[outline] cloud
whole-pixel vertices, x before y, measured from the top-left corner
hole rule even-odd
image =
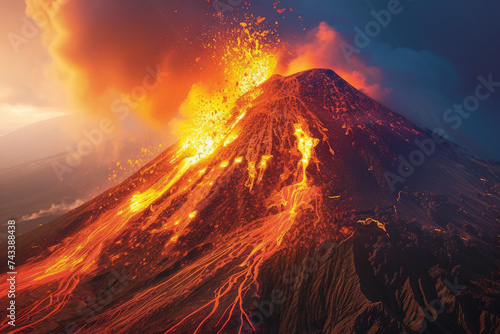
[[[287,75],[313,68],[328,68],[333,70],[356,88],[374,99],[380,100],[389,95],[392,89],[387,86],[383,86],[383,74],[379,67],[367,65],[357,57],[352,58],[349,64],[339,46],[346,41],[339,32],[325,22],[321,22],[316,28],[312,29],[302,41],[295,44],[292,48],[293,56],[288,61],[286,73]]]
[[[34,106],[30,104],[16,104],[0,103],[0,135],[4,134],[15,129],[44,120],[68,114],[54,108]]]
[[[210,41],[212,45],[218,31],[206,29],[217,22],[216,13],[210,3],[192,0],[182,1],[92,0],[26,0],[28,15],[38,21],[44,27],[43,40],[54,62],[53,75],[63,80],[70,98],[76,108],[99,114],[113,115],[112,105],[117,97],[124,97],[142,117],[164,124],[176,115],[179,106],[185,98],[193,84],[200,81],[209,81],[216,77],[218,63],[214,54],[204,49],[203,43]]]
[[[83,204],[85,201],[78,199],[71,203],[67,203],[63,202],[59,204],[51,204],[50,208],[40,210],[40,211],[27,215],[22,216],[20,222],[32,220],[47,216],[61,215]]]
[[[454,102],[449,99],[456,91],[459,80],[459,76],[456,70],[446,59],[427,50],[415,50],[399,47],[395,48],[383,43],[372,41],[369,47],[362,50],[360,54],[352,54],[349,62],[342,51],[342,44],[354,44],[345,36],[325,22],[321,22],[318,26],[313,29],[302,39],[292,45],[291,55],[286,61],[286,75],[317,67],[332,69],[347,81],[362,92],[393,110],[424,126],[434,128],[442,125],[442,113]]]

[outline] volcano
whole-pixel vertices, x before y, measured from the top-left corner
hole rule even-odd
[[[133,176],[55,221],[17,239],[16,327],[10,327],[5,320],[2,329],[15,333],[416,333],[497,333],[500,327],[499,242],[500,202],[499,165],[476,160],[452,150],[448,141],[414,124],[362,94],[331,70],[315,69],[286,77],[275,75],[239,99],[226,122],[225,130],[213,134],[223,139],[211,152],[192,154],[181,141],[169,148]]]

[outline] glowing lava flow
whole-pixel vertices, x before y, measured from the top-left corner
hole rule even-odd
[[[246,294],[253,290],[258,291],[258,280],[259,270],[263,263],[275,254],[280,248],[284,237],[293,225],[301,208],[310,204],[318,194],[318,189],[308,186],[306,171],[314,148],[320,140],[310,137],[302,128],[302,124],[294,124],[295,129],[296,145],[302,156],[297,166],[299,181],[289,186],[285,186],[272,200],[272,206],[280,207],[280,213],[266,217],[257,223],[261,225],[250,232],[246,233],[244,237],[232,241],[231,251],[222,249],[215,258],[207,259],[207,263],[225,263],[223,259],[228,256],[236,259],[250,249],[250,252],[238,266],[240,270],[235,274],[226,279],[224,283],[215,291],[215,298],[183,319],[165,333],[173,333],[179,325],[191,317],[207,308],[211,307],[210,312],[197,327],[194,333],[198,333],[206,321],[212,317],[218,310],[222,303],[222,298],[235,293],[234,299],[224,311],[217,324],[221,326],[218,333],[222,332],[238,309],[241,324],[238,332],[241,333],[245,320],[253,327],[248,314],[244,310],[242,305]],[[266,157],[263,161],[268,161]]]
[[[245,115],[247,106],[236,115],[234,110],[238,99],[269,78],[273,73],[277,65],[277,58],[272,52],[266,51],[266,47],[262,40],[266,38],[267,32],[250,32],[248,28],[244,28],[241,36],[236,38],[235,42],[230,43],[222,60],[225,64],[225,77],[229,85],[220,90],[209,92],[202,87],[194,85],[186,101],[181,107],[181,113],[189,119],[176,125],[185,131],[181,150],[191,155],[183,160],[173,176],[169,175],[142,194],[135,194],[131,200],[131,210],[138,211],[145,209],[157,198],[168,191],[189,169],[203,159],[209,156],[221,145],[227,146],[238,137],[238,131],[235,127]],[[259,94],[259,90],[253,90],[251,97],[254,98]]]
[[[208,296],[203,305],[184,317],[171,322],[166,333],[176,333],[181,325],[189,321],[195,332],[200,333],[204,331],[203,327],[209,320],[221,334],[230,321],[239,316],[242,325],[245,321],[251,324],[243,306],[244,297],[259,291],[258,277],[261,266],[282,248],[287,234],[293,226],[302,211],[308,209],[317,210],[315,203],[319,197],[319,189],[308,185],[307,170],[318,140],[310,136],[306,127],[300,123],[288,124],[290,135],[295,137],[295,147],[301,155],[297,162],[292,184],[283,186],[270,200],[270,209],[273,213],[246,223],[244,227],[217,237],[214,248],[198,257],[195,262],[188,262],[162,281],[135,294],[127,301],[119,305],[105,315],[97,316],[95,320],[103,332],[126,333],[134,330],[130,326],[166,307],[167,315],[169,305],[176,300],[185,300],[202,285],[210,284],[215,279],[215,296]],[[200,207],[200,201],[207,197],[212,190],[212,183],[227,174],[232,174],[231,168],[243,169],[241,157],[237,157],[231,162],[224,161],[224,166],[216,165],[211,167],[203,166],[204,171],[194,187],[190,191],[190,198],[165,223],[161,230],[150,231],[151,235],[175,231],[170,243],[165,244],[164,254],[168,255],[173,251],[173,247],[190,227],[190,221],[198,216],[195,209]],[[177,196],[181,196],[182,192],[171,195],[163,205],[168,208]],[[157,213],[153,213],[147,220],[156,221],[160,219]],[[195,324],[195,315],[200,316],[202,320]]]
[[[199,87],[194,87],[184,106],[191,113],[190,130],[181,142],[179,151],[174,159],[180,159],[175,168],[145,190],[123,199],[112,209],[88,218],[81,222],[82,228],[53,247],[49,256],[42,260],[34,258],[19,268],[19,282],[16,291],[42,291],[47,297],[18,312],[17,322],[24,325],[17,328],[12,332],[20,332],[34,329],[39,322],[51,320],[55,313],[64,308],[82,278],[91,275],[98,269],[97,264],[105,254],[104,250],[108,247],[121,244],[123,235],[131,230],[139,215],[151,212],[153,203],[179,184],[188,171],[212,154],[220,146],[227,146],[238,137],[238,125],[250,105],[238,107],[239,114],[233,114],[238,98],[264,81],[273,73],[277,60],[273,54],[265,51],[257,36],[245,29],[242,37],[236,40],[237,45],[228,47],[228,51],[224,59],[227,63],[226,80],[229,86],[217,92],[208,92]],[[211,170],[204,173],[207,167],[200,164],[198,177],[191,179],[166,200],[165,208],[182,195],[185,189],[196,187],[197,196],[191,197],[161,229],[153,230],[152,233],[176,232],[169,240],[174,243],[197,214],[192,208],[209,193],[211,183],[221,174],[221,170]],[[138,231],[143,231],[159,221],[159,217],[154,215],[142,222]],[[7,283],[1,283],[0,288],[7,290]],[[129,240],[131,248],[135,247],[133,238]],[[5,321],[0,329],[7,329]],[[164,248],[168,249],[171,245],[167,242]],[[257,89],[250,94],[260,94]]]

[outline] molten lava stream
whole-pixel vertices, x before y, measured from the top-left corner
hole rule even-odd
[[[58,282],[60,288],[50,293],[48,297],[37,303],[26,311],[20,312],[18,316],[19,323],[25,323],[24,327],[17,328],[16,331],[28,328],[48,318],[64,307],[78,283],[73,283],[76,277],[82,277],[92,274],[104,248],[116,242],[122,233],[131,227],[129,223],[137,214],[149,209],[150,205],[164,194],[182,179],[186,172],[196,165],[204,158],[212,153],[214,149],[208,151],[199,152],[195,155],[182,159],[177,168],[163,177],[146,191],[126,199],[114,209],[106,212],[98,218],[91,224],[74,235],[70,236],[54,247],[55,251],[47,258],[36,263],[36,259],[19,267],[20,282],[16,291],[40,289],[47,284]],[[205,197],[211,189],[208,183],[201,183],[193,192],[190,200],[162,227],[161,231],[167,231],[175,227],[179,235],[189,223],[191,217],[195,214],[192,210],[200,199]],[[183,183],[183,189],[187,189],[196,184],[204,177],[203,173],[195,173],[195,177]],[[152,224],[157,221],[157,216],[153,215],[143,221],[140,230],[145,230]],[[182,189],[170,196],[162,205],[166,209],[174,199],[183,193]],[[206,177],[210,180],[216,180],[223,171],[218,169],[209,172]],[[230,132],[245,114],[239,116],[229,128]],[[8,329],[6,321],[0,329]],[[7,288],[7,283],[3,283],[0,287]]]
[[[279,193],[271,198],[272,205],[282,209],[279,213],[250,222],[245,226],[245,230],[238,230],[215,243],[217,247],[181,268],[167,279],[134,295],[131,299],[104,314],[99,315],[95,318],[101,331],[125,333],[131,330],[133,324],[174,302],[179,299],[183,299],[202,284],[213,278],[215,274],[225,267],[231,268],[233,274],[223,279],[215,293],[215,297],[175,324],[168,332],[174,332],[179,326],[200,312],[207,312],[203,320],[198,324],[196,332],[200,332],[204,323],[211,318],[223,303],[228,305],[218,320],[222,330],[237,311],[242,319],[249,319],[242,307],[243,299],[250,290],[258,291],[257,277],[262,264],[279,250],[282,244],[283,238],[293,225],[300,208],[309,205],[319,191],[308,186],[306,172],[313,148],[319,141],[308,136],[300,125],[296,125],[295,134],[297,138],[296,145],[302,156],[297,166],[295,183],[281,189]],[[168,220],[173,221],[181,220],[177,226],[182,231],[190,222],[184,218],[187,212],[195,208],[199,200],[206,197],[211,188],[210,184],[203,180],[192,190],[193,196]],[[206,174],[206,180],[216,180],[227,167],[217,167]],[[234,301],[227,301],[230,297],[234,295]],[[170,223],[164,229],[173,228]],[[153,216],[149,220],[156,220]]]
[[[219,147],[228,145],[237,138],[239,130],[236,126],[250,106],[240,105],[236,108],[236,103],[247,91],[253,99],[261,92],[257,89],[253,89],[272,75],[277,64],[276,55],[265,50],[264,43],[259,40],[268,34],[252,33],[245,27],[235,46],[229,43],[224,57],[226,82],[236,84],[236,88],[227,86],[216,96],[202,88],[197,92],[193,87],[192,98],[187,100],[188,106],[197,111],[194,116],[195,125],[184,142],[183,149],[178,153],[184,156],[174,170],[144,191],[123,199],[116,207],[91,218],[93,222],[85,221],[78,222],[86,227],[53,246],[52,253],[45,258],[34,258],[18,268],[20,283],[16,289],[26,295],[30,292],[46,295],[43,289],[57,286],[56,290],[48,292],[48,296],[19,311],[17,320],[23,327],[16,328],[17,332],[30,328],[36,330],[35,326],[43,321],[48,322],[58,312],[66,306],[77,285],[101,270],[97,265],[106,248],[120,241],[125,232],[140,233],[159,220],[152,207],[156,199],[162,198],[170,189],[178,188],[161,203],[161,209],[166,210],[174,200],[190,188],[194,195],[157,230],[151,232],[163,233],[175,231],[176,235],[165,245],[164,251],[169,250],[176,239],[186,228],[197,212],[193,209],[210,191],[212,182],[222,174],[221,169],[204,172],[206,168],[201,162]],[[293,223],[296,209],[302,205],[306,197],[299,194],[307,190],[305,172],[311,152],[302,151],[300,142],[299,147],[303,155],[302,164],[303,174],[302,181],[283,193],[281,200],[291,203],[285,207],[289,212],[282,213],[269,220],[274,234],[272,238],[268,235],[269,229],[262,226],[253,236],[249,234],[250,243],[239,240],[233,249],[220,249],[213,252],[195,266],[183,268],[170,279],[156,287],[139,294],[127,303],[121,304],[117,309],[125,309],[129,303],[136,303],[138,297],[153,293],[163,285],[172,284],[173,293],[165,295],[158,294],[158,298],[166,297],[166,301],[184,294],[190,287],[194,287],[218,269],[236,259],[248,256],[243,265],[245,269],[231,279],[228,287],[239,285],[240,296],[251,287],[244,282],[255,282],[260,264],[275,252],[285,234]],[[183,177],[197,166],[200,172],[188,180]],[[129,312],[126,320],[131,321],[141,313]],[[226,295],[224,284],[216,301]],[[138,217],[145,217],[140,223],[140,228],[136,224]],[[109,327],[106,332],[115,332],[116,328]],[[238,114],[233,112],[235,108],[240,110]],[[0,287],[5,289],[7,285],[3,283]],[[6,322],[0,329],[6,329]],[[194,100],[194,106],[189,105]]]
[[[72,274],[69,278],[63,279],[61,278],[56,291],[49,293],[49,295],[43,299],[36,302],[26,310],[22,308],[16,315],[17,323],[22,325],[14,329],[6,323],[2,324],[1,331],[9,329],[9,333],[17,333],[29,331],[35,333],[36,329],[35,325],[45,320],[49,320],[55,315],[64,307],[71,296],[73,291],[79,282],[79,278],[77,274]],[[38,315],[41,314],[43,315],[36,320],[27,325],[23,325],[34,315]]]
[[[24,309],[19,312],[17,317],[18,323],[27,325],[16,328],[13,332],[18,332],[24,329],[29,328],[53,315],[64,307],[79,281],[79,277],[91,274],[101,255],[102,249],[108,244],[113,243],[126,228],[129,221],[138,211],[137,206],[143,209],[151,204],[150,198],[145,199],[147,206],[137,204],[137,198],[132,198],[130,202],[128,199],[115,209],[107,212],[101,216],[92,224],[85,228],[75,235],[67,238],[61,244],[54,247],[56,250],[47,258],[39,262],[30,262],[19,267],[19,283],[16,291],[34,290],[41,289],[52,282],[57,281],[59,287],[42,300],[37,302],[26,311]],[[181,168],[163,178],[157,187],[162,189],[162,193],[168,190],[191,166],[193,160],[185,159],[185,163],[181,164]],[[0,328],[2,330],[9,328],[5,321]],[[1,283],[0,288],[7,289],[7,283]],[[161,194],[155,193],[155,198]]]
[[[222,324],[218,332],[222,332],[232,318],[237,307],[239,307],[240,321],[239,333],[242,332],[244,319],[253,327],[248,315],[243,308],[244,296],[253,288],[258,292],[259,286],[257,279],[261,265],[279,250],[284,237],[293,225],[299,209],[309,204],[318,194],[318,189],[308,187],[306,171],[314,148],[317,144],[318,140],[309,136],[302,128],[302,124],[295,124],[295,135],[297,139],[297,147],[303,158],[299,161],[297,174],[300,175],[301,180],[292,185],[284,187],[273,200],[273,205],[282,206],[282,212],[262,219],[260,226],[247,233],[242,237],[235,240],[236,242],[231,245],[231,249],[236,250],[253,249],[239,265],[242,269],[228,278],[216,292],[215,298],[188,315],[165,333],[173,333],[179,325],[196,314],[213,305],[211,311],[200,323],[194,333],[200,332],[203,324],[209,320],[219,308],[223,297],[227,296],[235,288],[237,292],[237,296],[224,311],[216,325]],[[226,320],[222,319],[226,316]]]
[[[148,204],[146,205],[142,202],[138,203],[138,199],[134,196],[131,200],[127,200],[116,209],[108,212],[97,219],[95,223],[82,230],[77,234],[68,238],[56,247],[57,250],[46,259],[36,263],[27,263],[19,268],[20,283],[17,287],[17,291],[41,289],[52,282],[57,281],[59,286],[57,290],[52,292],[44,299],[36,303],[26,311],[22,310],[18,315],[19,323],[28,325],[14,329],[16,332],[29,328],[53,315],[64,307],[79,281],[78,277],[91,274],[98,260],[105,245],[113,243],[126,228],[129,221],[138,211],[148,207],[152,201],[149,196],[142,200]],[[179,170],[167,176],[157,183],[156,187],[162,189],[161,193],[155,193],[155,199],[170,188],[192,165],[193,159],[185,159]],[[155,219],[149,219],[143,228],[149,226]],[[3,323],[1,329],[6,329],[8,325]],[[37,316],[36,321],[29,323],[28,319],[32,321]],[[2,287],[6,288],[5,282]],[[189,223],[188,219],[185,224]]]
[[[26,311],[21,311],[18,316],[18,323],[25,325],[17,328],[13,332],[18,332],[31,327],[51,316],[64,307],[75,288],[78,284],[81,276],[91,273],[93,264],[97,262],[104,244],[108,240],[117,235],[126,224],[128,219],[124,220],[121,225],[113,224],[116,229],[110,228],[110,221],[105,224],[105,220],[111,218],[112,213],[103,216],[97,229],[93,230],[94,225],[85,229],[80,233],[67,239],[57,246],[57,250],[45,260],[35,263],[28,263],[18,268],[20,285],[16,289],[26,294],[26,290],[31,291],[40,290],[54,282],[58,282],[58,288],[41,301],[37,302]],[[6,323],[0,329],[5,329]]]

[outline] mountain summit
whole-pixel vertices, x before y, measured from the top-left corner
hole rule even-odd
[[[493,333],[500,328],[499,305],[499,167],[462,156],[450,149],[447,141],[414,124],[362,94],[331,70],[316,69],[285,77],[276,75],[239,99],[223,132],[214,127],[214,136],[223,136],[222,142],[207,153],[191,153],[182,142],[176,143],[127,180],[51,223],[19,238],[18,325],[13,332],[94,333],[325,333]],[[200,147],[212,144],[202,140]]]

